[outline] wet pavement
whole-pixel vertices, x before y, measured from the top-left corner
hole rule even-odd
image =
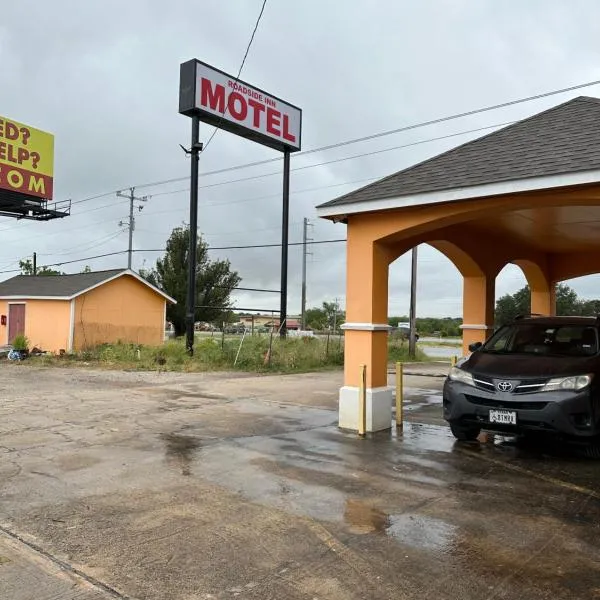
[[[363,439],[337,429],[335,407],[341,373],[320,373],[301,376],[253,377],[236,374],[150,374],[33,369],[23,365],[2,365],[0,392],[0,599],[115,598],[198,600],[235,598],[291,600],[338,599],[600,599],[600,464],[557,444],[525,444],[513,438],[483,435],[477,443],[461,444],[454,440],[441,417],[441,377],[406,376],[406,425]]]

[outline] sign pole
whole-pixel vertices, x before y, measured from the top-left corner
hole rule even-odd
[[[289,198],[290,176],[290,150],[286,147],[284,150],[283,191],[282,226],[281,268],[280,301],[280,336],[282,339],[286,338],[287,332],[287,294],[288,272],[288,243],[289,221]]]
[[[199,141],[199,132],[200,118],[195,114],[192,118],[191,155],[190,194],[190,209],[188,263],[188,278],[186,312],[186,349],[189,355],[193,357],[194,347],[194,337],[196,294],[196,265],[197,243],[198,197],[199,154],[202,149],[202,145]]]

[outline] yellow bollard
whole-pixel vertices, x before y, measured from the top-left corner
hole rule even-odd
[[[456,366],[457,362],[458,359],[456,355],[455,355],[451,357],[451,365],[452,367]]]
[[[396,366],[396,425],[399,429],[403,427],[403,363],[397,361]]]
[[[360,365],[359,396],[359,412],[358,435],[362,437],[366,436],[366,365]]]

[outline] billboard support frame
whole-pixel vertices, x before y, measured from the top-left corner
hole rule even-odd
[[[198,205],[198,170],[199,154],[203,147],[199,140],[199,124],[201,120],[219,129],[223,129],[279,151],[283,153],[282,226],[281,238],[280,333],[281,338],[287,338],[287,308],[289,225],[290,153],[301,149],[302,113],[301,109],[246,83],[196,59],[180,64],[179,113],[192,118],[191,148],[185,152],[191,155],[190,186],[190,231],[188,255],[188,274],[186,308],[186,350],[191,357],[194,352],[194,339],[196,299],[196,266]],[[231,123],[231,117],[226,117],[227,107],[223,108],[222,114],[211,113],[198,104],[198,66],[212,70],[218,76],[229,78],[229,84],[237,95],[236,99],[242,106],[244,101],[237,91],[237,84],[242,85],[243,89],[251,98],[248,102],[254,109],[253,129],[247,125]],[[263,111],[265,115],[267,134],[257,129]],[[276,110],[277,103],[281,104],[287,111]],[[224,83],[219,90],[221,94],[225,94]],[[265,106],[257,106],[257,101],[264,101]]]
[[[195,114],[192,118],[191,137],[191,146],[188,152],[191,158],[190,177],[190,214],[188,260],[188,279],[186,309],[186,349],[189,355],[193,357],[194,347],[196,298],[197,238],[198,200],[199,155],[204,146],[199,141],[200,118]]]

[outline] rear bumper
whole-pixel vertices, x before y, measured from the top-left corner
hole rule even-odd
[[[443,417],[450,423],[467,426],[477,426],[487,430],[511,433],[518,433],[528,431],[536,431],[556,434],[573,438],[589,438],[600,434],[600,425],[598,418],[597,403],[592,402],[589,388],[579,392],[561,391],[557,392],[526,394],[493,393],[447,379],[443,391]],[[511,410],[517,412],[517,425],[489,423],[489,409]]]

